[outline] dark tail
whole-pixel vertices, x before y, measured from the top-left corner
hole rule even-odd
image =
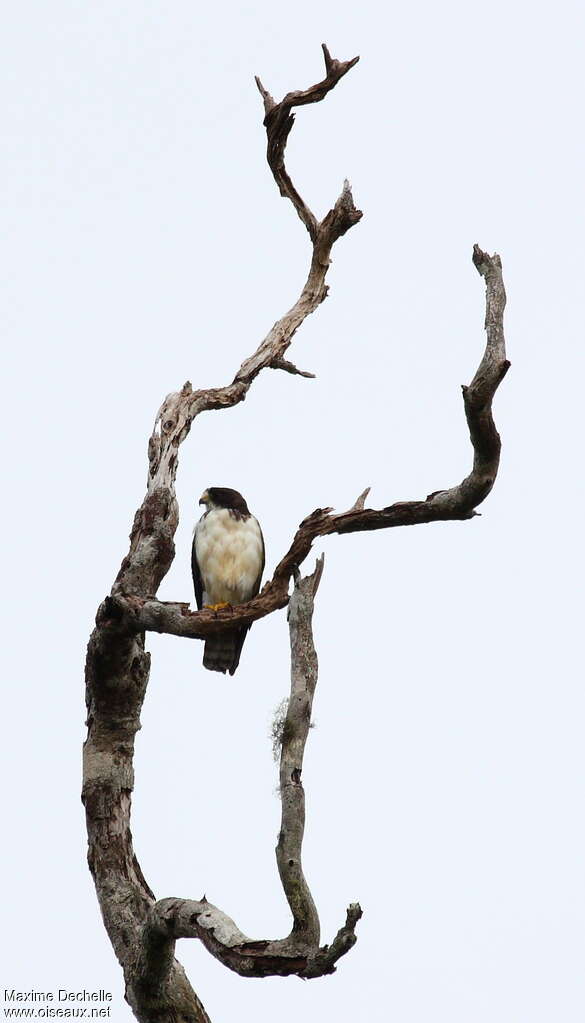
[[[209,670],[223,672],[229,671],[230,676],[234,674],[238,666],[244,641],[250,626],[222,633],[211,637],[205,641],[203,660],[203,666]]]

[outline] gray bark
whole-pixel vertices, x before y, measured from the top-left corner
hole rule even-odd
[[[312,706],[318,673],[318,664],[311,627],[314,599],[322,576],[324,555],[318,561],[313,575],[301,580],[298,572],[295,577],[295,588],[288,607],[291,654],[291,691],[281,737],[280,778],[280,793],[282,809],[281,824],[276,852],[279,874],[293,917],[293,926],[290,939],[315,948],[319,945],[320,931],[319,917],[302,869],[301,852],[305,826],[305,798],[302,780],[303,756],[311,721]]]

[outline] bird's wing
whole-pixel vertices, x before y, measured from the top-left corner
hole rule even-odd
[[[260,525],[256,519],[256,521],[262,543],[262,551],[261,562],[259,572],[252,591],[248,599],[252,599],[259,591],[265,564],[265,546],[263,534]]]
[[[203,583],[199,566],[196,554],[196,546],[197,530],[196,530],[193,538],[191,562],[194,587],[197,606],[200,611],[203,605]]]

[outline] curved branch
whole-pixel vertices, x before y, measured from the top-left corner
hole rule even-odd
[[[277,104],[256,75],[256,83],[263,98],[266,115],[264,121],[268,136],[267,159],[281,195],[290,199],[315,245],[319,238],[319,233],[327,219],[320,225],[315,217],[294,186],[286,170],[284,162],[284,153],[289,134],[294,123],[293,107],[321,101],[337,83],[359,60],[359,56],[344,62],[337,61],[331,57],[326,45],[322,44],[326,70],[326,76],[324,80],[306,90],[289,92],[281,102]],[[361,217],[361,213],[354,211],[355,222]],[[348,219],[347,227],[352,226]]]
[[[506,358],[503,321],[506,299],[500,256],[490,256],[474,245],[473,262],[486,282],[486,346],[482,359],[470,385],[463,388],[464,407],[473,449],[473,466],[468,476],[454,488],[434,492],[422,501],[399,502],[378,510],[363,507],[370,488],[364,491],[348,511],[336,514],[329,508],[316,510],[301,523],[287,552],[278,565],[271,580],[257,597],[246,604],[217,612],[206,610],[192,613],[187,605],[139,599],[121,600],[115,605],[108,605],[108,621],[116,614],[123,632],[153,631],[191,638],[200,638],[241,625],[249,624],[287,605],[290,579],[311,551],[314,540],[320,536],[382,529],[441,521],[470,519],[479,514],[474,510],[491,492],[498,472],[501,444],[492,413],[493,396],[511,365]]]
[[[209,952],[227,968],[243,977],[254,978],[273,976],[298,976],[304,979],[321,977],[335,972],[337,961],[350,950],[356,942],[355,928],[363,913],[358,903],[348,906],[345,924],[340,928],[331,944],[319,948],[286,939],[275,941],[254,941],[246,937],[226,914],[204,898],[200,901],[170,898],[161,900],[152,907],[143,934],[143,955],[139,964],[136,984],[148,983],[154,977],[158,984],[164,984],[174,953],[176,941],[181,938],[198,938]]]
[[[134,983],[163,986],[172,967],[176,940],[180,938],[198,938],[212,955],[228,968],[244,977],[286,976],[317,977],[334,972],[336,962],[356,943],[355,927],[362,914],[358,903],[348,908],[346,921],[331,945],[319,948],[320,926],[318,914],[302,869],[301,854],[305,820],[304,790],[301,779],[304,750],[309,731],[313,698],[317,680],[317,658],[312,637],[312,617],[315,597],[322,574],[324,560],[323,555],[317,562],[314,574],[303,579],[296,572],[294,589],[289,608],[289,625],[291,648],[291,692],[281,732],[280,794],[282,806],[282,818],[276,853],[279,874],[293,917],[293,927],[287,938],[273,941],[251,939],[241,932],[233,920],[204,897],[199,901],[169,898],[158,901],[150,907],[142,938],[141,955]]]
[[[293,185],[284,165],[284,150],[294,119],[290,112],[292,107],[320,101],[360,58],[343,63],[333,59],[324,45],[327,75],[323,81],[307,90],[289,93],[280,103],[275,103],[259,83],[259,87],[270,110],[265,119],[268,141],[268,159],[281,193],[289,196],[309,231],[313,244],[312,257],[308,276],[299,298],[287,313],[277,321],[254,353],[242,363],[231,384],[224,387],[193,391],[190,382],[186,382],[181,391],[168,395],[157,414],[148,449],[149,466],[146,496],[134,519],[129,553],[123,561],[112,592],[154,596],[174,557],[173,539],[178,523],[178,509],[174,488],[178,463],[178,448],[188,435],[194,419],[202,412],[232,407],[244,400],[254,380],[263,369],[276,367],[306,377],[284,358],[295,334],[308,315],[314,312],[327,296],[326,276],[329,268],[331,250],[336,240],[360,220],[363,214],[355,208],[349,183],[345,180],[341,194],[322,222],[318,223]]]

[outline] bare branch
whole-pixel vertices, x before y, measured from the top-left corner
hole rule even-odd
[[[131,632],[156,631],[197,639],[242,624],[249,624],[286,605],[288,601],[289,582],[312,549],[313,541],[320,536],[374,530],[442,521],[471,519],[478,514],[475,509],[490,493],[498,472],[501,442],[492,417],[492,398],[510,366],[506,357],[503,327],[503,316],[506,298],[499,255],[490,257],[475,246],[473,260],[486,282],[486,320],[487,342],[482,360],[470,385],[463,388],[464,406],[474,454],[472,471],[462,482],[451,489],[435,491],[422,501],[399,502],[379,510],[364,508],[368,487],[348,511],[332,515],[332,508],[317,509],[300,524],[289,550],[280,561],[271,580],[257,597],[246,604],[217,612],[210,611],[190,612],[181,605],[136,599],[119,602],[118,618],[124,618],[124,628]]]
[[[351,511],[362,511],[365,505],[365,501],[370,492],[371,487],[367,487],[357,499],[355,503],[352,507]]]
[[[144,648],[144,627],[136,629],[142,612],[154,631],[167,631],[169,616],[175,624],[192,619],[184,603],[159,604],[154,597],[174,558],[174,536],[179,521],[175,488],[179,449],[199,413],[232,407],[244,400],[255,378],[264,369],[272,367],[309,377],[284,358],[297,329],[327,296],[326,277],[335,240],[361,218],[347,187],[321,225],[307,214],[314,244],[307,280],[297,301],[275,324],[253,354],[243,362],[230,385],[193,391],[190,381],[165,399],[158,412],[148,446],[147,494],[136,513],[130,537],[130,546],[108,598],[100,606],[87,652],[86,677],[88,738],[85,743],[83,797],[86,811],[89,845],[88,858],[108,934],[125,973],[127,998],[137,1018],[145,1023],[173,1023],[178,1019],[208,1023],[208,1017],[173,955],[175,931],[165,915],[167,934],[157,916],[154,897],[134,856],[130,827],[134,737],[140,726],[140,712],[148,681],[150,658]],[[269,125],[266,130],[290,187],[295,191],[284,168],[284,148],[293,120],[291,107],[321,100],[353,64],[336,62],[325,52],[327,78],[308,91],[290,94],[278,105],[257,79]],[[297,959],[298,969],[291,969],[293,942],[286,938],[283,943],[263,943],[289,961],[285,973],[306,969],[310,954]],[[203,915],[198,926],[211,951],[225,948],[214,930],[202,926],[209,918]],[[288,580],[273,597],[281,606],[288,601]],[[200,624],[199,631],[225,625],[212,615]],[[242,962],[252,962],[249,944]]]
[[[312,618],[315,596],[323,572],[324,560],[323,554],[318,560],[313,574],[303,579],[297,577],[288,610],[291,656],[291,691],[283,729],[280,765],[280,793],[282,808],[281,826],[276,851],[276,855],[280,878],[293,916],[293,927],[291,938],[301,939],[311,947],[319,945],[320,925],[317,910],[303,872],[301,854],[305,823],[305,800],[302,776],[304,751],[310,725],[314,693],[317,682],[318,666],[312,631]]]
[[[276,359],[270,364],[270,368],[275,369],[279,369],[294,375],[298,375],[306,378],[315,379],[315,374],[305,371],[300,370],[290,361],[283,359]]]
[[[259,91],[262,96],[264,104],[265,114],[268,115],[272,109],[276,106],[276,102],[270,94],[264,87],[259,77],[255,75],[255,81]]]
[[[170,898],[161,900],[151,907],[143,935],[143,953],[138,969],[141,983],[146,983],[154,976],[163,985],[169,962],[173,962],[176,940],[183,938],[198,938],[209,952],[226,967],[241,976],[249,978],[295,975],[306,979],[320,977],[334,972],[337,961],[356,943],[355,927],[362,914],[359,905],[353,904],[348,908],[345,922],[330,946],[314,947],[291,937],[277,941],[253,940],[246,937],[226,914],[205,899],[198,901]]]
[[[288,976],[317,977],[334,971],[337,960],[356,942],[355,927],[362,914],[358,904],[349,907],[345,923],[330,946],[319,948],[320,926],[318,914],[302,869],[301,853],[305,821],[305,804],[303,784],[301,780],[304,751],[309,729],[318,668],[312,633],[312,617],[315,597],[323,571],[324,555],[318,559],[313,574],[303,579],[297,572],[288,614],[291,649],[291,690],[282,735],[280,773],[281,825],[276,852],[279,874],[293,917],[293,927],[288,937],[277,941],[253,940],[242,933],[232,919],[205,898],[201,900],[164,899],[151,906],[142,941],[142,954],[138,972],[140,983],[163,984],[173,963],[175,941],[180,938],[199,938],[211,954],[229,968],[244,977]]]
[[[158,412],[148,449],[149,466],[146,496],[135,517],[130,539],[130,549],[122,564],[112,591],[129,595],[154,596],[174,557],[173,539],[178,523],[178,510],[174,487],[178,465],[178,448],[188,435],[195,418],[202,412],[232,407],[244,400],[254,380],[263,369],[276,367],[305,376],[310,375],[290,368],[284,357],[296,332],[308,315],[315,311],[328,294],[325,280],[329,267],[331,249],[336,240],[361,219],[362,213],[355,208],[349,185],[345,182],[341,195],[322,222],[318,223],[295,189],[284,165],[284,148],[294,120],[292,107],[321,101],[359,59],[343,62],[332,60],[324,48],[327,78],[307,90],[291,92],[277,105],[258,78],[257,83],[267,111],[265,121],[268,139],[268,160],[282,194],[291,198],[313,241],[313,251],[308,278],[297,301],[272,328],[254,353],[242,363],[231,384],[224,387],[193,391],[188,381],[180,392],[168,395]]]
[[[294,186],[286,170],[284,162],[284,153],[289,134],[294,122],[294,116],[291,112],[294,107],[321,101],[337,83],[358,61],[359,57],[343,62],[331,58],[327,46],[323,44],[326,72],[325,79],[306,90],[300,90],[288,93],[280,103],[276,104],[257,77],[256,82],[264,100],[266,114],[264,122],[268,135],[267,159],[282,196],[290,199],[315,245],[328,233],[330,212],[320,225],[317,220]],[[361,218],[361,213],[354,208],[350,191],[345,213],[347,221],[346,230]]]
[[[300,975],[307,979],[320,976],[334,972],[334,964],[353,947],[357,940],[355,933],[355,926],[363,915],[361,907],[357,902],[348,907],[345,924],[338,932],[335,938],[330,946],[324,946],[307,965],[307,969]]]

